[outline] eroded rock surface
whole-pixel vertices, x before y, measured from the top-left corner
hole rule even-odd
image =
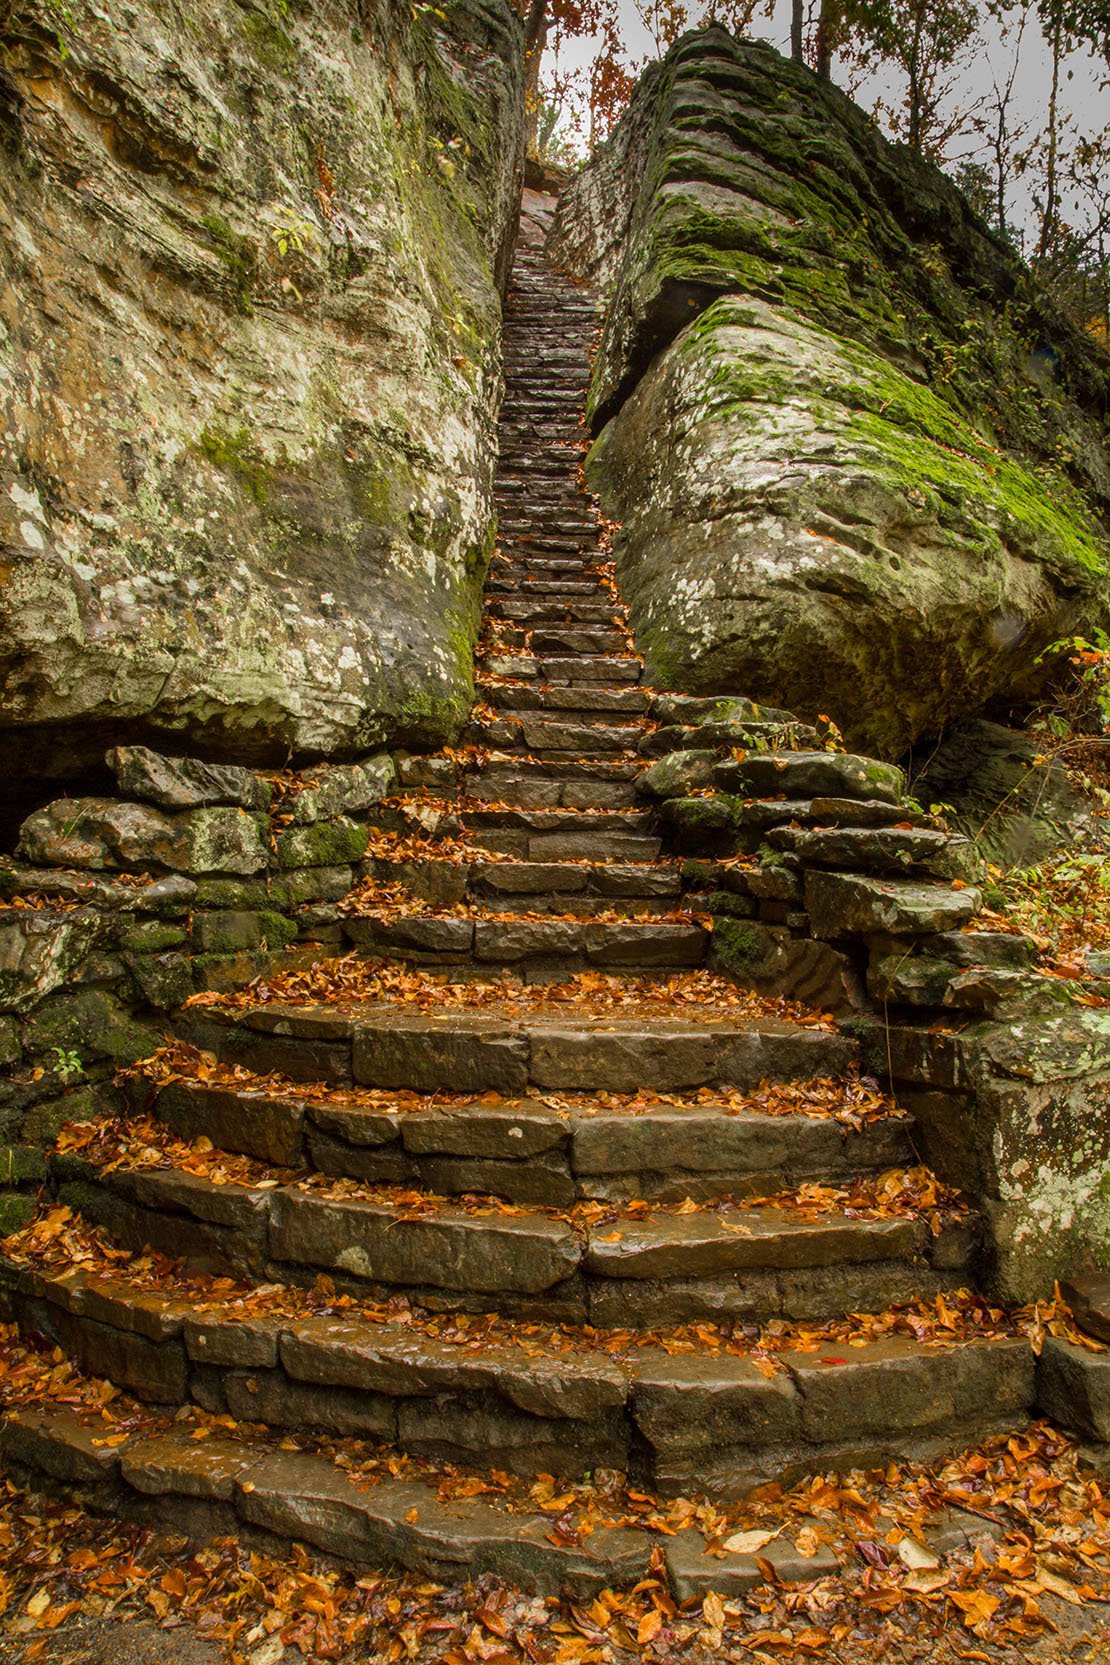
[[[521,69],[520,32],[504,0],[464,0],[446,12],[381,0],[356,8],[320,0],[289,7],[204,1],[170,13],[149,0],[129,9],[126,27],[91,3],[31,0],[1,13],[0,202],[0,682],[11,755],[38,774],[66,779],[115,741],[181,734],[191,750],[247,764],[309,754],[358,756],[385,739],[438,742],[460,726],[468,706],[481,574],[491,541],[490,493],[498,380],[499,290],[516,203]]]
[[[1109,487],[1106,360],[1050,305],[939,172],[886,141],[854,104],[770,50],[711,27],[686,37],[645,78],[615,136],[563,195],[553,241],[557,257],[608,287],[609,301],[590,399],[598,439],[589,466],[607,512],[622,525],[615,546],[624,594],[653,682],[692,694],[748,694],[812,716],[828,711],[857,746],[891,755],[998,696],[1031,696],[1044,674],[1035,657],[1050,640],[1105,621]]]

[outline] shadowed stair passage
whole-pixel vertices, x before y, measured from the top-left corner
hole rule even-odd
[[[63,1135],[50,1166],[54,1211],[9,1243],[2,1283],[19,1322],[166,1414],[105,1445],[76,1411],[18,1412],[2,1433],[8,1460],[101,1506],[207,1529],[303,1540],[361,1566],[391,1562],[454,1579],[492,1570],[540,1591],[583,1593],[641,1577],[660,1542],[679,1594],[763,1576],[751,1556],[705,1557],[701,1536],[608,1527],[581,1537],[479,1493],[437,1502],[434,1479],[405,1465],[443,1461],[530,1477],[609,1469],[656,1490],[735,1498],[763,1480],[945,1451],[1028,1421],[1037,1393],[1029,1330],[957,1293],[973,1281],[980,1223],[915,1160],[912,1120],[858,1074],[856,1044],[819,1013],[748,994],[706,968],[713,936],[659,811],[636,788],[645,769],[686,741],[701,704],[644,688],[596,512],[579,479],[594,310],[590,294],[546,265],[536,215],[526,215],[506,316],[498,548],[489,571],[475,710],[459,751],[405,761],[360,883],[339,907],[356,954],[237,993],[198,996],[177,1015],[175,1041],[129,1075],[117,1121]],[[869,824],[900,823],[890,859],[931,860],[937,835],[907,821],[879,766],[805,751],[746,761],[738,791],[797,803],[799,825],[865,802]],[[181,1406],[278,1431],[190,1440],[169,1418]],[[746,875],[741,862],[730,877],[786,919],[797,902],[789,873]],[[813,730],[763,711],[756,738],[812,748]],[[799,1579],[836,1569],[826,1553],[779,1570]],[[337,1468],[327,1438],[363,1442]],[[738,809],[758,828],[760,803]]]

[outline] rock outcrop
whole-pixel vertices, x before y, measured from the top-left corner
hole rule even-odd
[[[198,3],[171,13],[146,0],[128,9],[126,27],[88,1],[23,0],[0,11],[0,683],[6,726],[2,764],[70,782],[111,743],[177,736],[191,752],[248,764],[314,756],[359,756],[382,740],[440,742],[465,720],[482,574],[492,541],[490,494],[498,397],[499,298],[518,200],[523,70],[520,29],[506,0],[461,0],[446,11],[392,0]]]
[[[654,681],[692,694],[744,693],[812,716],[827,711],[856,745],[890,755],[1002,695],[1020,702],[1045,676],[1035,657],[1053,638],[1106,621],[1110,468],[1106,421],[1110,362],[1048,303],[1010,252],[977,221],[956,188],[935,169],[887,140],[847,98],[775,53],[713,26],[684,37],[644,78],[616,134],[563,195],[554,234],[556,258],[605,286],[610,298],[590,396],[597,441],[589,465],[607,512],[622,525],[614,546],[634,628]]]

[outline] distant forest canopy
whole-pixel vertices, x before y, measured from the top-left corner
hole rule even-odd
[[[1027,259],[1069,313],[1110,347],[1110,0],[707,0],[518,0],[527,20],[531,149],[542,160],[573,166],[612,130],[629,99],[641,70],[689,28],[714,19],[739,34],[777,35],[794,59],[835,81],[872,112],[890,136],[945,168],[959,183],[980,215]]]

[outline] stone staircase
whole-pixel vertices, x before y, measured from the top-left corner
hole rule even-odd
[[[975,1280],[976,1214],[915,1163],[912,1119],[859,1076],[856,1043],[821,1013],[750,997],[710,967],[711,923],[640,777],[689,733],[693,705],[646,688],[605,555],[603,529],[580,482],[581,414],[595,314],[589,295],[546,265],[536,227],[526,220],[506,320],[499,548],[490,570],[475,714],[458,753],[410,760],[380,822],[400,840],[429,834],[441,851],[371,854],[365,885],[341,904],[344,932],[366,958],[365,977],[342,964],[185,1007],[169,1068],[133,1071],[127,1092],[133,1120],[53,1160],[59,1198],[133,1257],[13,1252],[3,1266],[8,1301],[19,1320],[152,1407],[107,1444],[70,1412],[45,1408],[11,1415],[1,1436],[9,1464],[68,1485],[94,1503],[202,1531],[232,1530],[303,1540],[353,1563],[396,1563],[453,1579],[489,1570],[543,1592],[588,1591],[640,1578],[660,1542],[678,1595],[758,1581],[753,1557],[707,1552],[697,1531],[662,1537],[620,1522],[580,1532],[526,1501],[482,1495],[482,1472],[574,1483],[602,1470],[659,1493],[737,1498],[762,1481],[942,1452],[1025,1422],[1035,1402],[1034,1353],[1018,1328],[985,1326],[957,1292]],[[850,837],[853,803],[868,806],[867,830],[897,817],[890,860],[932,858],[937,839],[905,823],[877,771],[856,781],[841,758],[749,759],[779,820],[783,797],[834,793]],[[788,1542],[761,1552],[784,1579],[834,1570],[825,1552],[799,1566]],[[759,741],[813,742],[786,714],[762,713],[751,720]],[[199,1442],[173,1410],[189,1404],[226,1422]],[[443,1464],[474,1471],[472,1495],[443,1497]],[[769,916],[797,905],[768,891]]]

